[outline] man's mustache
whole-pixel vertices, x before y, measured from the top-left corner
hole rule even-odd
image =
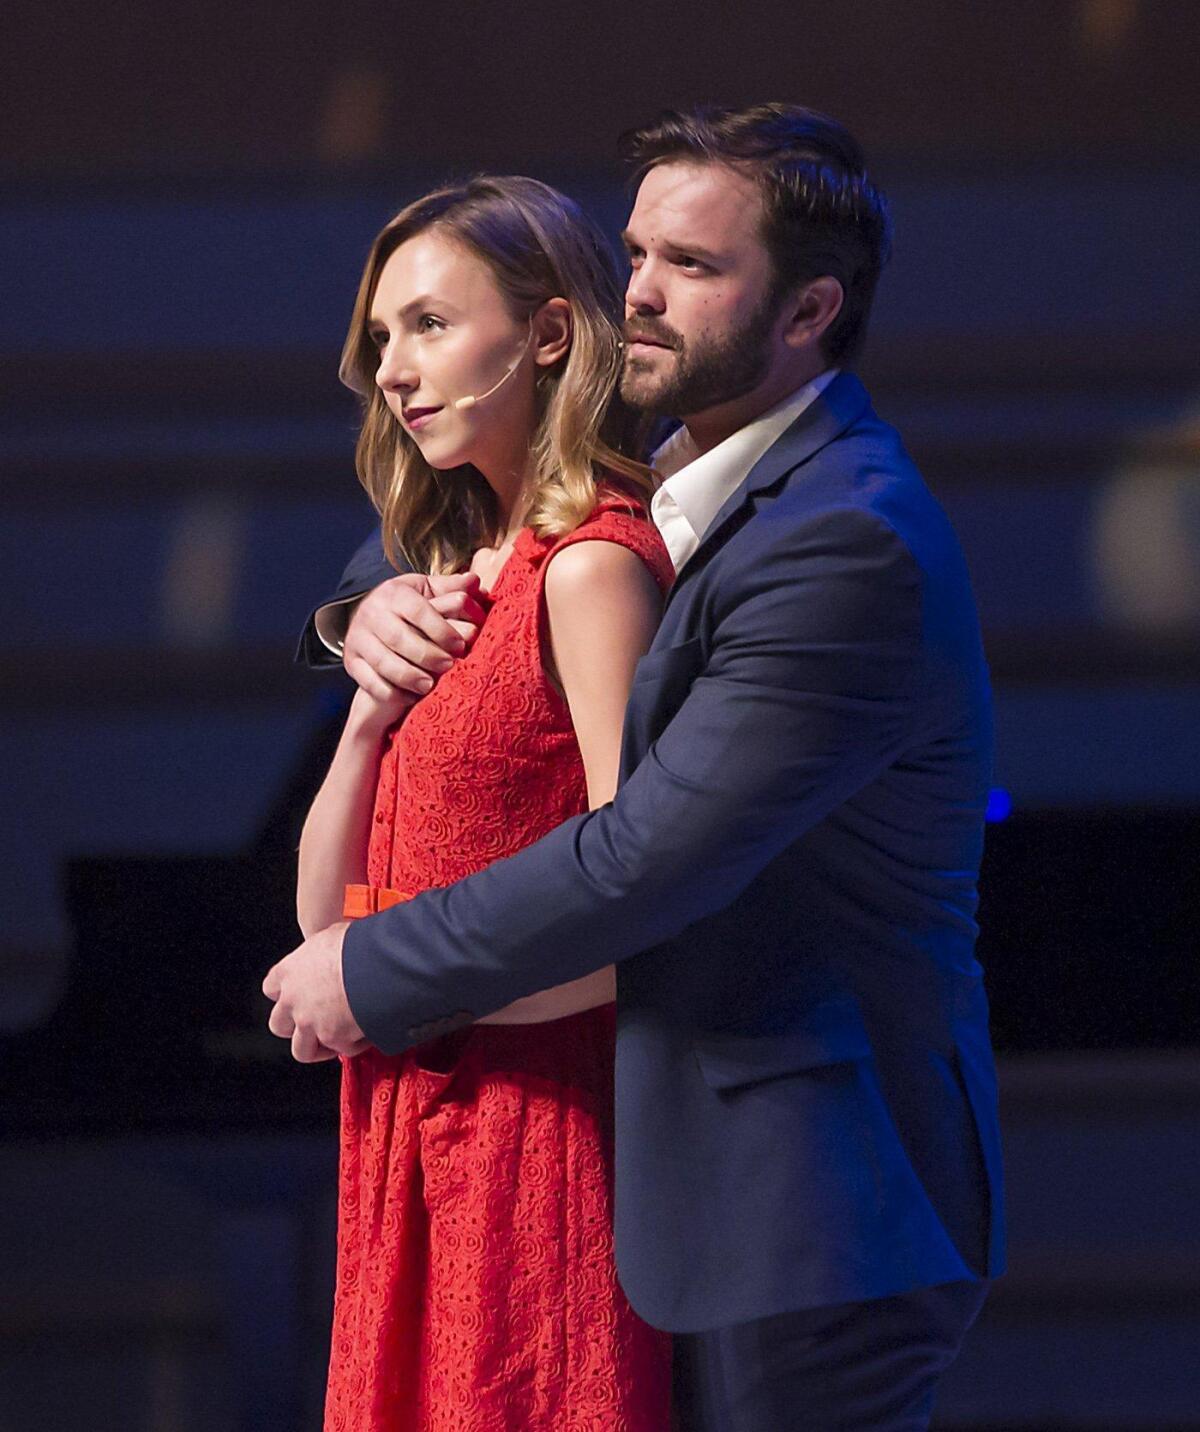
[[[681,336],[662,321],[648,318],[626,321],[623,331],[625,344],[642,341],[661,345],[677,351],[683,347]]]

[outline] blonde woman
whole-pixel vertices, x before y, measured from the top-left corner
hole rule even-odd
[[[528,845],[573,814],[610,801],[616,788],[623,713],[635,665],[650,643],[673,568],[647,513],[651,476],[631,458],[632,423],[613,395],[620,366],[620,294],[605,241],[570,200],[530,178],[484,178],[429,194],[403,210],[377,237],[365,268],[343,357],[342,377],[364,395],[358,474],[380,513],[386,548],[421,573],[475,572],[481,580],[486,617],[469,648],[414,708],[357,691],[338,750],[304,827],[297,909],[304,935],[456,880]],[[614,976],[610,969],[528,998],[474,1025],[449,1018],[413,1051],[391,1058],[371,1048],[344,1060],[337,1281],[326,1429],[563,1432],[573,1429],[661,1430],[668,1421],[669,1343],[633,1314],[615,1277],[610,1213]]]

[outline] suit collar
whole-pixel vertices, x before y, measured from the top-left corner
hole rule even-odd
[[[759,459],[742,482],[721,506],[701,537],[699,546],[678,573],[676,583],[694,566],[698,558],[710,551],[712,540],[719,530],[753,493],[773,484],[837,438],[869,408],[869,398],[863,385],[853,373],[841,372]]]

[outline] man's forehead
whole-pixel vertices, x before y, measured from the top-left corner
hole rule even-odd
[[[736,244],[760,235],[762,195],[753,178],[724,164],[699,161],[667,161],[650,169],[639,184],[628,228],[640,242],[650,241],[679,243]]]

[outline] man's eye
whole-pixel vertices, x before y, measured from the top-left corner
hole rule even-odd
[[[689,255],[684,254],[677,257],[675,261],[678,266],[690,269],[701,269],[703,266],[699,260]]]

